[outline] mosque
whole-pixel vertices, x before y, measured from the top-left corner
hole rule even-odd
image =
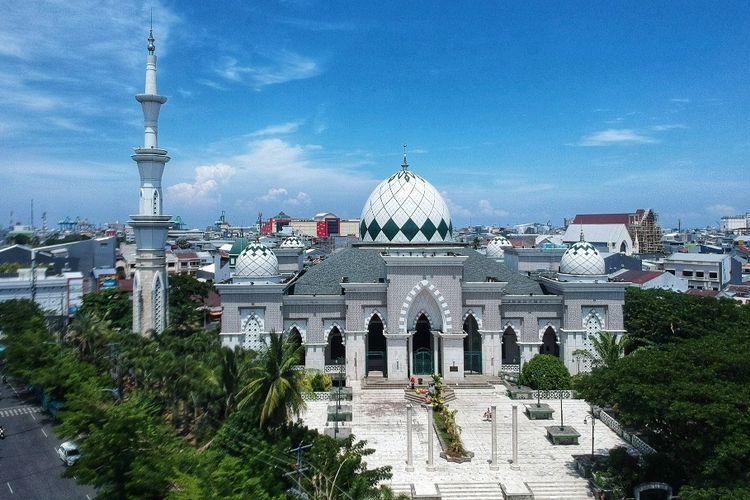
[[[560,356],[572,373],[590,370],[590,360],[577,355],[582,350],[592,351],[591,336],[601,330],[622,334],[625,283],[608,282],[602,255],[582,237],[563,254],[558,274],[533,278],[510,270],[503,263],[504,250],[512,245],[502,236],[490,241],[485,255],[454,240],[450,212],[442,196],[428,181],[410,169],[405,155],[401,168],[375,188],[363,207],[359,230],[360,242],[333,254],[318,266],[302,271],[303,242],[291,237],[273,251],[258,242],[251,243],[237,256],[232,283],[217,284],[223,306],[221,337],[223,345],[261,349],[272,332],[291,336],[305,346],[304,366],[328,372],[345,372],[348,381],[374,377],[405,381],[413,375],[442,374],[446,381],[458,381],[477,373],[495,377],[502,371],[515,371],[538,352]]]
[[[233,251],[234,274],[229,283],[216,284],[224,308],[220,335],[223,345],[261,350],[274,332],[289,336],[304,345],[304,366],[324,371],[345,373],[348,382],[373,377],[405,382],[413,375],[442,374],[446,381],[459,381],[474,374],[496,376],[502,371],[515,371],[539,352],[559,356],[573,373],[590,370],[590,361],[577,355],[583,350],[592,351],[591,336],[602,330],[623,335],[624,282],[609,282],[600,252],[582,237],[565,252],[555,275],[533,277],[509,270],[502,260],[510,243],[500,236],[490,243],[484,255],[454,240],[450,211],[437,189],[410,168],[405,154],[401,168],[376,187],[363,206],[357,245],[334,253],[317,266],[303,270],[303,242],[292,236],[273,251],[259,242],[242,242]],[[170,157],[158,144],[158,112],[167,99],[157,93],[155,39],[149,34],[144,93],[136,96],[144,114],[144,146],[133,150],[140,177],[139,211],[128,223],[135,229],[137,268],[134,281],[133,325],[137,334],[161,333],[167,325],[167,279],[164,246],[171,217],[162,213],[162,174]]]

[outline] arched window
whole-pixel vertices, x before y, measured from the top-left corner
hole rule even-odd
[[[502,342],[502,363],[514,365],[520,363],[520,348],[517,342],[517,336],[515,330],[510,326],[508,326],[503,333]]]
[[[264,349],[265,345],[261,339],[262,326],[260,319],[257,315],[252,315],[247,318],[243,327],[243,348],[256,351],[260,351]]]
[[[373,315],[368,325],[367,344],[367,350],[366,367],[368,374],[370,371],[381,372],[383,376],[387,376],[386,339],[384,335],[384,326],[382,321],[378,315]]]
[[[547,354],[558,357],[560,356],[558,340],[555,330],[552,326],[548,326],[544,333],[542,340],[542,344],[540,347],[540,354]]]
[[[479,331],[478,324],[473,314],[469,314],[464,322],[463,329],[466,335],[464,338],[464,371],[474,373],[482,373],[482,339]]]
[[[306,359],[306,350],[303,343],[301,334],[297,328],[293,327],[289,333],[289,341],[293,343],[298,346],[303,346],[303,349],[301,351],[300,358],[297,363],[297,364],[301,365],[305,365]]]
[[[333,364],[343,364],[345,360],[345,348],[342,335],[338,327],[334,326],[329,334],[328,344],[326,347],[326,364],[332,365]]]

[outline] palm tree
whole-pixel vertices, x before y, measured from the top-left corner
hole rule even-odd
[[[285,423],[292,414],[298,414],[305,406],[302,396],[302,385],[303,371],[293,369],[299,362],[303,347],[293,342],[283,340],[280,335],[271,332],[269,348],[261,355],[259,362],[251,370],[250,380],[238,393],[239,402],[237,407],[241,409],[252,404],[260,410],[259,426],[266,429],[276,427]]]
[[[594,353],[580,348],[572,353],[577,359],[581,359],[585,358],[590,359],[593,366],[609,367],[613,366],[624,354],[626,346],[629,345],[629,340],[624,335],[618,339],[616,334],[606,331],[602,331],[591,337]]]

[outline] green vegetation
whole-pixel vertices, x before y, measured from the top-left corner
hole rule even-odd
[[[680,492],[681,498],[745,498],[750,481],[747,465],[750,461],[750,338],[750,309],[733,301],[696,297],[658,290],[628,290],[626,298],[626,328],[635,343],[650,347],[636,350],[613,364],[601,367],[578,380],[577,387],[583,397],[597,405],[613,407],[621,423],[637,431],[659,453],[645,457],[643,464],[627,474],[617,471],[630,470],[621,466],[610,467],[611,476],[627,489],[637,482],[652,480],[667,482]]]
[[[304,392],[327,392],[331,390],[333,386],[332,379],[330,375],[321,372],[317,370],[308,370],[304,372],[304,376],[302,380],[302,388]]]
[[[443,398],[443,392],[444,388],[442,375],[434,374],[432,376],[434,383],[434,394],[431,400],[436,429],[445,447],[444,452],[449,456],[459,458],[468,455],[461,440],[461,428],[457,423],[455,418],[457,410],[451,411],[448,407]]]
[[[570,389],[571,384],[571,377],[567,368],[559,358],[555,356],[544,354],[538,354],[524,365],[519,380],[519,384],[540,390]]]
[[[7,348],[7,372],[41,388],[63,406],[56,431],[63,437],[78,439],[83,458],[66,473],[77,476],[78,481],[98,487],[99,498],[164,498],[179,499],[234,498],[283,499],[297,483],[297,476],[285,475],[294,470],[296,457],[288,452],[301,443],[312,444],[305,457],[306,470],[300,478],[300,487],[311,498],[392,498],[392,493],[376,486],[391,476],[389,467],[369,469],[364,460],[373,451],[354,439],[334,440],[293,422],[295,413],[301,409],[302,371],[290,370],[300,355],[299,345],[273,334],[269,348],[263,353],[222,348],[215,332],[206,331],[194,321],[149,339],[112,326],[126,321],[132,311],[121,308],[119,295],[91,298],[63,336],[48,331],[41,311],[29,301],[11,301],[0,304],[0,323]],[[193,282],[175,280],[171,285],[184,285],[193,290],[201,288]],[[193,294],[170,288],[170,296]]]

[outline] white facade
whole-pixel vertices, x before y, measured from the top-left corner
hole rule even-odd
[[[34,300],[43,311],[52,316],[71,316],[82,306],[83,292],[83,275],[79,272],[66,272],[56,276],[46,276],[46,268],[36,268],[34,280],[32,278],[32,269],[19,269],[18,277],[0,278],[0,302],[18,299]]]
[[[624,291],[628,283],[611,283],[603,274],[603,262],[598,252],[586,242],[577,242],[576,252],[568,257],[568,274],[536,281],[453,240],[451,218],[439,193],[423,179],[410,171],[405,160],[401,170],[376,187],[365,205],[360,231],[361,243],[330,255],[326,260],[285,283],[240,277],[231,283],[216,285],[223,302],[221,337],[223,345],[260,349],[272,331],[296,337],[305,345],[305,366],[328,371],[344,370],[349,381],[381,376],[404,382],[412,375],[442,374],[447,381],[458,381],[474,374],[497,376],[502,370],[514,370],[540,352],[559,356],[573,373],[590,369],[587,361],[573,359],[575,349],[591,349],[591,335],[605,329],[622,335]],[[265,265],[271,257],[254,251],[253,256]],[[566,250],[557,249],[556,262]],[[409,191],[402,190],[408,176]],[[421,206],[429,198],[428,208]]]
[[[133,284],[133,330],[142,335],[152,331],[158,334],[166,328],[168,323],[168,283],[166,266],[165,247],[168,228],[171,224],[171,216],[162,214],[163,197],[161,184],[164,166],[170,160],[167,151],[158,147],[158,120],[160,108],[166,101],[166,97],[157,94],[155,45],[153,35],[149,33],[145,88],[144,93],[136,95],[136,100],[141,103],[144,119],[144,147],[135,149],[132,159],[137,163],[140,177],[139,206],[139,213],[130,217],[129,225],[134,229],[136,245],[136,267]]]

